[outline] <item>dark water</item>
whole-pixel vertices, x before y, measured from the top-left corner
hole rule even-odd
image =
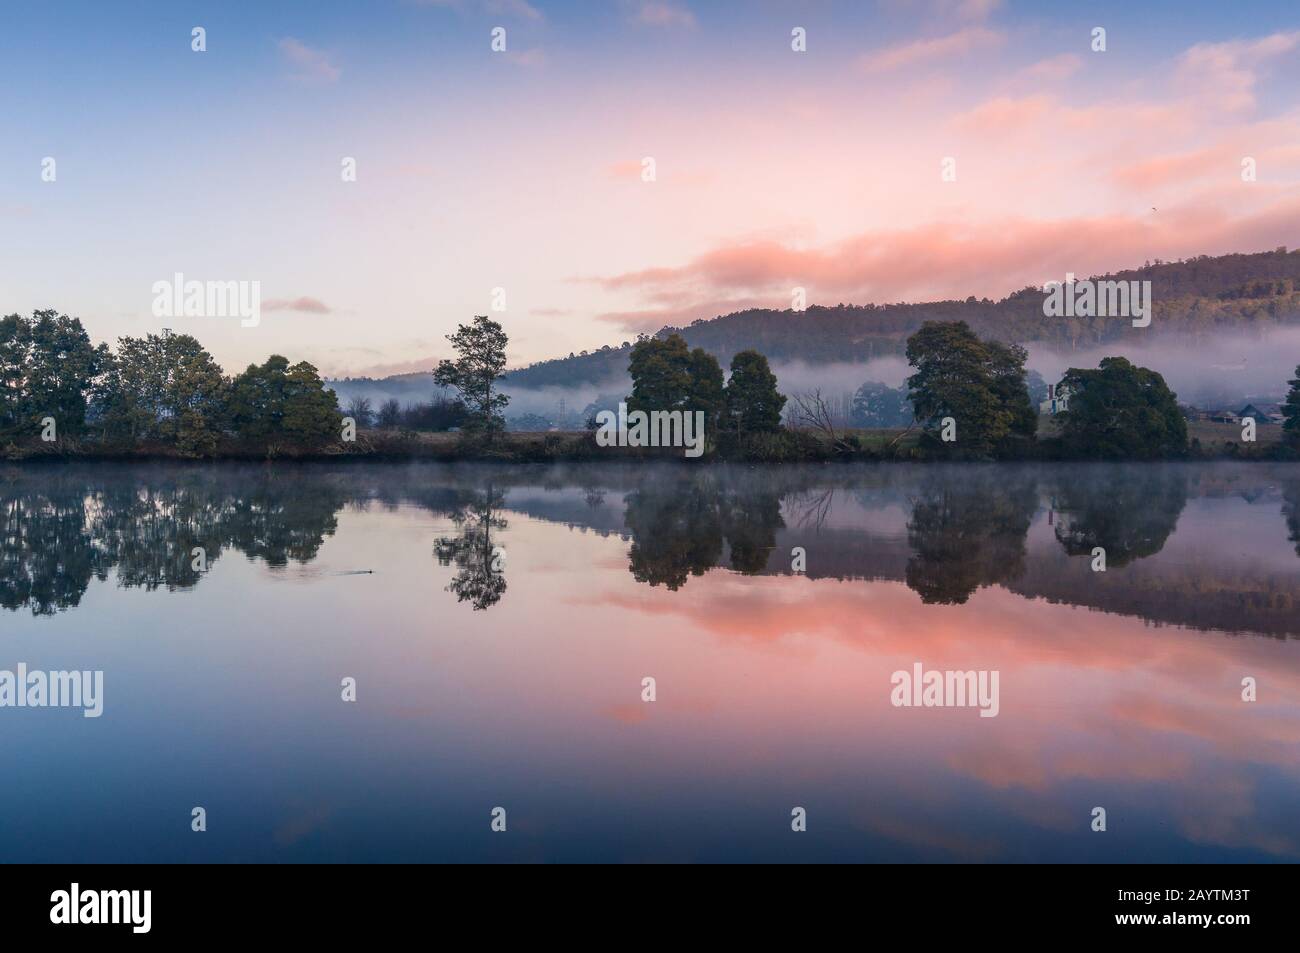
[[[0,708],[0,861],[735,860],[1296,861],[1300,844],[1300,466],[712,468],[698,467],[97,467],[0,469],[0,669],[103,670],[104,715],[89,720],[73,709]],[[890,704],[892,672],[924,669],[998,671],[1001,698],[996,718],[969,708],[903,708]],[[207,832],[190,831],[192,807],[207,809]],[[807,809],[807,832],[791,832],[792,808]],[[341,700],[341,680],[356,678],[356,702]],[[496,806],[506,808],[507,831],[489,829]],[[1095,806],[1106,808],[1107,831],[1090,829]],[[1245,677],[1256,679],[1258,701],[1241,700]],[[656,701],[641,700],[644,677],[655,678]],[[1092,570],[1096,547],[1106,550],[1106,571]]]

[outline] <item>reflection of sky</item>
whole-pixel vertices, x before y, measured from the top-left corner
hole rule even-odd
[[[1151,627],[1137,619],[1029,600],[998,587],[978,590],[964,606],[926,606],[903,584],[709,572],[674,592],[637,584],[627,570],[627,542],[507,512],[507,592],[495,608],[475,613],[442,590],[453,572],[432,558],[433,539],[455,532],[450,521],[407,505],[393,511],[345,509],[316,562],[275,572],[227,551],[197,588],[178,594],[92,584],[79,608],[47,619],[5,612],[2,667],[105,669],[105,717],[90,721],[71,711],[0,709],[0,855],[12,860],[762,859],[1241,860],[1295,859],[1300,736],[1300,656],[1295,642]],[[889,674],[916,661],[931,669],[999,669],[1002,714],[983,720],[972,710],[900,710],[888,705]],[[1271,564],[1287,544],[1276,506],[1193,498],[1168,546],[1210,553],[1216,532],[1249,524],[1241,544]],[[809,832],[796,838],[788,829],[791,806],[808,808]],[[508,808],[510,833],[489,833],[489,810]],[[1088,827],[1093,806],[1108,808],[1109,832],[1095,835]],[[1259,679],[1259,703],[1238,700],[1243,675]],[[189,832],[191,806],[208,808],[208,833]],[[339,701],[339,679],[357,677],[358,703]],[[639,702],[642,676],[657,678],[658,702]],[[330,575],[363,568],[375,575]]]

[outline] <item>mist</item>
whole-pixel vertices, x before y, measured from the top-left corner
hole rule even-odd
[[[1104,356],[1122,356],[1162,374],[1181,402],[1207,409],[1234,409],[1249,400],[1281,402],[1300,359],[1300,328],[1284,328],[1261,335],[1237,334],[1208,337],[1200,344],[1154,338],[1148,343],[1125,342],[1099,348],[1063,352],[1040,346],[1030,346],[1027,368],[1039,372],[1047,383],[1057,382],[1069,367],[1094,368]],[[895,388],[904,386],[911,369],[903,356],[888,356],[865,362],[808,363],[801,361],[777,361],[772,366],[781,392],[788,395],[820,391],[823,396],[842,404],[866,382],[873,381]],[[599,398],[625,397],[632,387],[628,375],[620,373],[593,384],[531,388],[505,385],[501,388],[510,398],[506,418],[535,415],[563,426],[581,426],[584,410]],[[407,375],[375,381],[330,381],[344,407],[355,395],[369,398],[374,409],[394,397],[404,406],[451,394],[435,386],[431,375]]]
[[[1133,363],[1160,372],[1181,403],[1209,409],[1235,409],[1232,405],[1253,398],[1278,402],[1284,399],[1300,359],[1300,328],[1283,328],[1261,335],[1234,334],[1214,336],[1199,344],[1154,340],[1150,344],[1138,345],[1127,342],[1096,349],[1061,353],[1041,348],[1031,348],[1027,366],[1040,372],[1047,382],[1056,382],[1069,367],[1094,368],[1104,356],[1124,356]]]

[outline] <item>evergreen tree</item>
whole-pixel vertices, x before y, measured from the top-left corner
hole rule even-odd
[[[754,350],[746,350],[733,357],[730,367],[731,374],[726,391],[727,427],[741,434],[776,431],[780,429],[782,410],[787,399],[777,391],[777,378],[770,368],[766,357]]]
[[[688,365],[690,383],[685,409],[690,412],[701,411],[705,414],[706,433],[712,433],[717,427],[722,417],[725,405],[725,396],[723,372],[717,358],[700,348],[696,348],[691,352]]]

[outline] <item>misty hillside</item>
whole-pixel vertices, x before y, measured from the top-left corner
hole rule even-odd
[[[965,320],[982,335],[1069,352],[1118,343],[1149,343],[1154,339],[1198,343],[1203,335],[1229,332],[1255,334],[1300,323],[1300,251],[1280,250],[1152,263],[1095,279],[1151,281],[1154,304],[1151,327],[1135,330],[1127,317],[1048,318],[1042,313],[1043,290],[1031,286],[998,301],[973,298],[912,304],[809,306],[805,311],[754,309],[696,321],[684,328],[665,327],[656,336],[679,332],[691,346],[711,351],[725,366],[737,351],[754,348],[777,361],[800,361],[812,364],[861,361],[903,353],[906,338],[927,320]],[[540,362],[511,372],[506,382],[515,387],[532,388],[597,384],[626,374],[630,341],[588,353]]]

